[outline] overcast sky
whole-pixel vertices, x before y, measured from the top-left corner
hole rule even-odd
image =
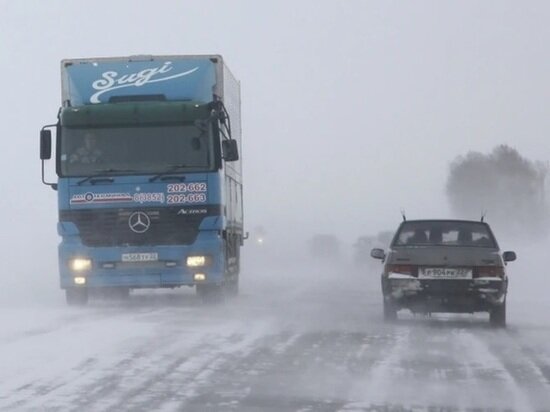
[[[359,235],[394,228],[400,219],[400,208],[413,218],[449,216],[444,189],[449,164],[456,156],[472,150],[488,152],[497,144],[509,144],[529,159],[546,161],[550,152],[549,80],[550,2],[522,1],[298,1],[119,1],[0,0],[0,72],[3,94],[0,104],[4,129],[2,157],[2,249],[7,263],[14,273],[49,271],[56,261],[56,233],[57,209],[55,192],[41,184],[37,134],[42,125],[55,122],[60,100],[59,61],[64,58],[119,56],[138,54],[221,54],[242,85],[244,187],[247,229],[263,224],[268,233],[291,233],[305,238],[313,233],[334,233],[350,243]]]

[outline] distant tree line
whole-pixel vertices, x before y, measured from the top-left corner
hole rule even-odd
[[[499,227],[499,232],[516,235],[545,235],[548,231],[549,214],[546,196],[546,180],[549,168],[547,163],[529,160],[521,156],[517,150],[506,145],[499,145],[489,155],[473,151],[458,157],[451,163],[446,186],[446,192],[452,211],[456,216],[466,218],[480,218],[483,212],[487,214],[486,220]]]

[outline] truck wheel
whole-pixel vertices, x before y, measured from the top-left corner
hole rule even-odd
[[[224,298],[224,288],[220,285],[212,285],[205,284],[201,285],[197,285],[196,290],[197,294],[201,300],[205,304],[215,304],[223,302]]]
[[[392,322],[397,320],[397,309],[393,303],[393,302],[384,299],[383,304],[383,310],[384,320],[387,322]]]
[[[66,297],[66,301],[69,306],[85,306],[88,302],[88,288],[69,288],[65,290]]]
[[[225,261],[226,269],[223,288],[228,297],[234,297],[238,296],[239,292],[240,255],[240,244],[241,242],[238,237],[232,236],[230,239],[225,241]]]
[[[224,284],[226,293],[227,293],[227,296],[233,297],[237,297],[239,294],[239,276],[237,276],[230,279]]]
[[[107,292],[107,296],[112,299],[116,301],[125,301],[129,300],[130,294],[130,288],[124,287],[114,287],[116,288],[109,289]]]
[[[496,306],[490,311],[490,324],[494,327],[498,327],[502,328],[506,327],[506,303],[505,301],[502,305]]]

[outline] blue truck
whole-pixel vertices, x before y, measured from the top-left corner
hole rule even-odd
[[[197,294],[205,300],[239,293],[240,249],[244,241],[241,153],[240,85],[219,55],[185,55],[180,56],[142,56],[62,60],[61,65],[62,102],[55,124],[44,126],[40,132],[40,156],[42,163],[42,181],[57,191],[59,215],[57,227],[61,240],[58,248],[60,284],[69,305],[85,305],[93,292],[109,290],[126,297],[132,289],[155,288],[196,287]],[[56,179],[46,179],[47,162],[55,161]]]

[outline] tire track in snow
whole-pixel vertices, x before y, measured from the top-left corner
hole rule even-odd
[[[195,411],[205,412],[210,411],[241,411],[241,400],[245,398],[252,392],[252,382],[257,380],[264,370],[269,370],[273,358],[285,352],[287,348],[293,345],[298,335],[285,332],[275,334],[268,334],[256,342],[249,352],[227,359],[222,368],[218,368],[217,372],[207,384],[199,387],[194,395],[185,401],[183,409],[190,412]]]
[[[371,359],[362,358],[358,354],[369,341],[369,337],[363,333],[334,331],[323,331],[300,333],[286,331],[266,338],[246,357],[230,368],[220,373],[212,383],[214,387],[208,389],[192,400],[186,406],[185,411],[298,411],[333,411],[345,404],[350,387],[349,383],[357,372],[358,368],[350,366],[362,361],[364,367]],[[373,341],[382,342],[373,337]]]
[[[24,411],[45,410],[70,410],[89,409],[88,405],[98,402],[98,408],[107,401],[120,399],[118,388],[125,383],[127,376],[125,372],[131,370],[143,381],[158,368],[177,369],[178,365],[168,365],[174,358],[184,364],[187,358],[192,359],[225,350],[227,341],[234,346],[243,341],[263,335],[263,331],[253,330],[264,327],[262,323],[245,324],[241,321],[223,320],[223,308],[204,308],[199,312],[193,309],[148,307],[144,309],[138,308],[136,312],[108,313],[83,317],[84,321],[77,320],[64,326],[46,340],[33,344],[33,339],[26,341],[26,349],[18,352],[22,354],[31,349],[46,345],[45,355],[51,356],[51,359],[41,359],[36,374],[24,373],[17,379],[7,380],[12,386],[20,382],[19,387],[7,390],[5,398],[0,396],[0,409]],[[70,345],[74,352],[66,360],[63,352]],[[74,344],[86,346],[81,354]],[[97,332],[101,343],[98,347],[94,340]],[[106,338],[105,333],[113,333],[113,338]],[[55,347],[55,339],[62,344]],[[200,326],[182,327],[182,324]],[[82,338],[88,338],[90,342],[84,342]],[[122,330],[115,330],[122,326]]]
[[[100,384],[103,390],[86,399],[81,405],[87,407],[93,404],[93,410],[176,410],[203,385],[207,385],[212,375],[234,357],[242,356],[250,351],[256,341],[265,333],[261,330],[253,330],[246,333],[230,329],[225,332],[202,334],[191,344],[180,337],[170,336],[168,341],[173,342],[159,350],[159,340],[155,341],[130,358],[124,360],[126,370],[122,371],[115,367],[101,375],[97,382],[90,385],[93,389],[94,384]],[[90,387],[82,389],[81,394],[86,395]],[[81,410],[80,406],[73,410]],[[105,397],[110,401],[104,402]]]
[[[397,323],[395,327],[395,344],[388,348],[386,357],[375,365],[355,387],[349,402],[342,410],[430,411],[435,410],[456,411],[471,410],[510,411],[515,410],[522,412],[534,411],[532,403],[503,364],[477,336],[486,332],[488,328],[472,322],[432,320],[407,319]]]
[[[385,401],[388,397],[388,388],[392,388],[393,376],[403,357],[403,352],[409,349],[410,330],[406,328],[392,327],[387,331],[391,334],[384,347],[373,348],[367,346],[360,349],[359,355],[362,359],[366,355],[372,356],[373,361],[371,367],[364,370],[364,375],[358,377],[358,381],[353,387],[351,394],[351,399],[356,400],[363,405],[374,403],[378,401]]]
[[[518,411],[550,411],[550,383],[547,375],[548,367],[531,347],[527,347],[518,340],[519,336],[515,332],[501,330],[488,334],[475,335],[475,338],[484,345],[490,357],[494,358],[501,366],[516,400]]]
[[[537,339],[529,339],[533,337],[526,332],[523,336],[518,329],[512,328],[508,328],[506,331],[510,338],[514,340],[522,352],[535,368],[537,368],[540,373],[544,378],[545,382],[550,386],[550,354],[548,351],[548,341],[545,339],[537,344]]]
[[[472,331],[462,330],[453,334],[462,347],[466,357],[464,364],[467,368],[469,380],[468,389],[470,393],[471,399],[465,398],[464,402],[475,402],[466,404],[467,407],[477,406],[481,403],[491,403],[487,406],[523,412],[535,411],[528,396],[524,393],[517,379],[506,366],[505,360],[494,354],[487,340],[498,338],[498,333],[489,332],[485,339],[480,336],[485,335],[484,331]],[[486,395],[495,394],[491,397]]]

